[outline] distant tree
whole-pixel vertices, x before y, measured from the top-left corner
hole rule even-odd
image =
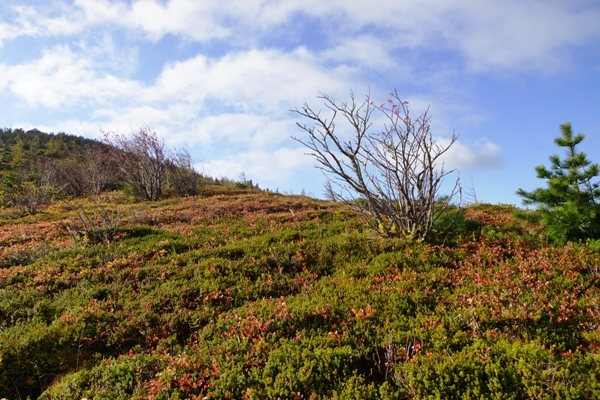
[[[137,197],[152,201],[161,199],[167,176],[167,163],[168,159],[167,150],[163,141],[159,139],[156,133],[147,126],[143,126],[136,132],[128,136],[108,132],[104,132],[105,142],[114,148],[113,155],[125,180],[132,188]]]
[[[563,135],[553,140],[557,145],[567,150],[566,159],[561,160],[558,154],[550,157],[550,170],[543,165],[536,167],[537,177],[547,181],[547,188],[539,188],[531,192],[520,189],[516,193],[522,197],[524,205],[538,205],[539,212],[547,228],[548,237],[557,241],[579,240],[600,237],[600,205],[598,201],[600,197],[600,183],[592,181],[600,175],[600,166],[589,161],[585,153],[577,151],[576,146],[584,140],[585,135],[581,134],[573,135],[571,124],[567,122],[559,126]]]
[[[63,137],[57,136],[52,135],[46,144],[46,148],[44,154],[50,157],[57,157],[65,152],[66,144]]]
[[[28,138],[28,158],[35,158],[39,155],[40,149],[40,139],[38,135],[33,135],[32,137]]]
[[[239,177],[237,181],[235,181],[235,186],[240,189],[251,189],[249,190],[259,189],[258,184],[254,184],[252,179],[247,179],[245,174],[246,173],[242,172]]]
[[[25,158],[24,143],[21,137],[17,136],[13,143],[10,147],[10,153],[12,156],[11,162],[13,168],[20,168],[23,164],[25,162]]]
[[[65,185],[67,190],[72,194],[77,197],[88,195],[97,195],[106,190],[111,182],[116,178],[118,172],[117,163],[109,153],[108,149],[103,146],[84,146],[79,148],[76,154],[68,158],[55,161],[55,165],[57,176],[60,182]]]
[[[336,201],[338,196],[336,194],[335,190],[332,185],[330,180],[326,180],[323,191],[323,195],[326,200],[332,201]]]
[[[379,233],[384,236],[395,235],[424,240],[429,234],[434,222],[460,191],[459,179],[457,179],[451,194],[440,202],[438,193],[444,178],[454,171],[444,170],[442,156],[458,140],[455,134],[445,146],[434,141],[430,129],[430,118],[426,111],[416,118],[410,116],[406,101],[401,101],[396,91],[386,103],[376,107],[368,94],[363,102],[357,102],[352,94],[349,102],[339,103],[324,94],[319,97],[333,114],[329,119],[305,103],[303,107],[292,111],[311,121],[311,126],[298,124],[308,135],[307,139],[293,138],[306,146],[317,162],[317,166],[330,178],[330,184],[325,187],[327,198],[343,201],[377,222]],[[351,138],[346,140],[343,135],[336,131],[338,116],[349,125],[349,129],[352,133]],[[373,132],[371,120],[374,112],[379,112],[385,121],[383,129]],[[333,190],[332,182],[338,190]]]
[[[56,193],[55,187],[46,185],[39,186],[34,182],[26,181],[18,184],[12,189],[9,191],[2,191],[1,196],[4,204],[16,207],[25,212],[32,214],[36,214],[40,205],[44,204],[48,204]]]
[[[202,183],[202,175],[196,171],[193,160],[187,148],[182,148],[174,151],[169,158],[167,162],[168,166],[169,180],[172,187],[179,196],[194,196],[200,194],[200,187]]]
[[[31,214],[36,214],[40,205],[49,204],[61,189],[57,184],[55,171],[51,163],[48,160],[41,159],[37,160],[31,160],[24,165],[18,175],[11,174],[5,175],[2,189],[0,193],[1,202],[6,206],[13,206]]]

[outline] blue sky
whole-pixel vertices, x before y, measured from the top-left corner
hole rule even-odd
[[[128,133],[143,125],[150,125],[172,148],[187,145],[200,170],[212,176],[237,179],[242,174],[268,189],[321,196],[325,180],[303,148],[289,137],[304,134],[296,126],[299,116],[288,111],[306,102],[314,108],[320,108],[319,91],[344,102],[352,91],[360,99],[370,90],[373,99],[385,101],[394,88],[408,102],[413,116],[430,107],[434,137],[442,143],[455,131],[461,136],[445,159],[446,168],[457,168],[465,186],[472,186],[480,202],[522,204],[514,192],[520,188],[531,190],[545,184],[535,177],[534,166],[548,163],[548,156],[561,152],[553,143],[562,122],[570,121],[575,131],[587,134],[581,148],[593,161],[600,162],[600,3],[596,0],[373,0],[369,2],[350,0],[128,0],[3,0],[0,5],[0,125],[100,138],[100,130]]]

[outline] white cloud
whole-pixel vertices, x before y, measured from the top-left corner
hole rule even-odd
[[[219,59],[212,59],[202,56],[167,65],[154,84],[148,86],[139,81],[124,79],[106,72],[99,72],[98,65],[93,58],[86,58],[87,53],[79,54],[64,46],[57,46],[44,52],[39,59],[18,65],[0,64],[0,90],[8,90],[32,107],[40,106],[50,109],[87,103],[96,107],[96,117],[112,118],[118,120],[141,118],[158,122],[170,120],[188,121],[204,114],[206,106],[211,108],[205,112],[213,113],[220,108],[222,113],[228,109],[243,113],[261,112],[271,114],[287,114],[289,108],[299,104],[308,98],[314,98],[320,89],[332,92],[348,92],[349,83],[357,79],[349,74],[332,75],[332,71],[319,64],[319,59],[304,49],[289,53],[253,50],[231,54]],[[172,113],[172,118],[160,114],[164,112]]]
[[[207,173],[212,176],[217,177],[225,176],[231,178],[237,178],[243,171],[247,178],[259,183],[263,188],[268,187],[273,189],[277,187],[283,188],[286,183],[290,182],[295,175],[302,171],[310,170],[313,166],[313,160],[304,154],[305,150],[300,148],[296,149],[284,147],[270,151],[254,151],[242,152],[232,156],[214,159],[209,162],[202,164]]]
[[[294,122],[290,120],[278,120],[265,115],[225,113],[204,118],[199,118],[191,122],[187,127],[188,135],[181,134],[181,139],[190,144],[199,144],[205,146],[217,146],[221,148],[220,152],[225,153],[242,150],[264,151],[278,147],[289,141],[289,132],[296,127]]]
[[[389,53],[390,48],[389,44],[379,38],[369,35],[346,38],[340,41],[335,45],[322,52],[320,56],[338,63],[357,63],[362,66],[377,70],[388,70],[398,66],[397,62]],[[401,75],[409,76],[408,71]],[[394,73],[398,74],[398,70]]]
[[[204,56],[200,56],[181,62],[174,63],[166,67],[159,77],[155,86],[150,92],[150,97],[154,99],[165,98],[171,100],[175,97],[193,102],[202,101],[209,97],[218,101],[224,105],[245,111],[259,110],[274,112],[299,101],[313,96],[320,90],[340,92],[348,90],[348,82],[356,81],[357,77],[353,76],[351,71],[339,71],[324,68],[319,59],[302,47],[290,53],[285,53],[273,50],[252,50],[229,54],[219,59],[210,59]]]
[[[469,67],[478,71],[498,69],[536,69],[548,72],[553,72],[566,66],[569,61],[569,47],[579,46],[591,41],[597,42],[600,37],[600,10],[596,4],[592,7],[577,7],[577,2],[549,1],[516,2],[488,2],[472,1],[468,8],[462,9],[462,14],[446,31],[447,35],[467,58]]]
[[[446,170],[458,169],[460,171],[485,171],[494,170],[498,168],[502,165],[503,159],[501,148],[494,143],[485,139],[471,144],[467,144],[457,140],[443,156],[444,166]],[[441,138],[436,141],[442,146],[446,146],[451,142],[446,138]]]
[[[69,119],[59,122],[60,129],[49,126],[36,126],[43,132],[65,132],[72,135],[81,136],[98,140],[102,140],[103,136],[101,131],[107,129],[102,124],[97,122],[83,121],[75,119]]]
[[[178,0],[172,0],[162,4],[153,0],[139,0],[133,2],[126,20],[134,26],[142,29],[149,34],[152,39],[156,40],[167,34],[182,35],[192,40],[202,41],[230,36],[230,30],[215,20],[218,8],[227,7],[221,2]]]
[[[182,35],[192,40],[206,40],[226,36],[228,29],[211,22],[216,10],[222,6],[219,2],[179,0],[171,0],[163,4],[152,0],[136,0],[129,4],[125,1],[93,0],[76,0],[72,2],[64,1],[57,1],[40,6],[4,5],[15,16],[13,22],[0,24],[0,42],[20,36],[62,36],[75,35],[91,28],[99,28],[103,29],[120,27],[131,30],[141,29],[150,39],[156,40],[167,34]]]
[[[124,8],[122,4],[109,2],[105,0],[76,0],[72,4],[62,1],[54,1],[34,6],[14,5],[9,1],[4,6],[5,13],[12,16],[10,23],[5,22],[0,24],[0,43],[21,36],[46,37],[53,36],[77,35],[90,26],[95,25],[108,24],[122,17]]]
[[[77,106],[84,102],[90,103],[95,105],[104,104],[118,98],[130,97],[128,93],[134,93],[140,88],[136,82],[122,80],[110,75],[95,72],[92,60],[79,57],[68,48],[63,46],[58,46],[50,50],[44,51],[41,58],[31,62],[14,66],[0,64],[0,90],[8,90],[32,107],[41,106],[50,109],[55,109],[65,106]]]
[[[264,38],[308,17],[322,25],[323,42],[332,46],[324,54],[339,60],[357,61],[372,66],[390,65],[390,53],[399,50],[443,50],[461,53],[469,69],[480,71],[503,69],[532,69],[551,71],[564,67],[570,49],[600,38],[600,9],[595,1],[578,1],[538,0],[530,1],[508,0],[503,2],[474,0],[449,0],[442,2],[435,0],[373,1],[367,6],[358,0],[305,1],[287,0],[275,2],[264,0],[202,0],[172,0],[160,2],[155,0],[116,1],[100,0],[77,0],[73,2],[54,2],[53,6],[39,7],[15,6],[11,9],[16,16],[13,22],[0,24],[0,42],[20,36],[53,36],[76,35],[90,28],[97,29],[118,28],[137,33],[141,32],[152,40],[157,40],[168,34],[180,36],[188,40],[204,42],[216,39],[225,39],[231,43],[254,43],[260,35]],[[369,54],[376,58],[369,61]],[[351,38],[345,41],[339,38]]]
[[[546,71],[562,67],[568,55],[567,48],[582,45],[590,41],[598,43],[600,36],[600,9],[597,2],[591,1],[564,2],[559,0],[541,0],[524,2],[517,0],[510,0],[501,2],[474,0],[450,0],[442,2],[435,0],[412,0],[393,2],[371,2],[367,8],[361,1],[328,1],[328,11],[325,15],[313,14],[316,18],[329,19],[336,15],[348,16],[344,29],[355,34],[371,24],[383,27],[378,32],[381,42],[393,48],[458,51],[465,57],[469,68],[479,71],[509,68],[514,69],[538,69]],[[311,14],[308,3],[303,11]]]

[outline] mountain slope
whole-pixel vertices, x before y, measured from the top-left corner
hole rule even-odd
[[[104,195],[100,203],[78,200],[54,204],[34,216],[16,218],[6,209],[0,219],[0,398],[233,398],[446,398],[475,397],[494,398],[599,398],[600,310],[600,258],[591,245],[571,245],[556,249],[534,239],[528,227],[513,218],[511,207],[475,205],[465,211],[449,246],[376,238],[363,220],[341,205],[302,197],[245,191],[207,192],[205,196],[126,205],[118,192]]]

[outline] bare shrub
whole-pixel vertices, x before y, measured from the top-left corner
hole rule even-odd
[[[200,194],[200,187],[202,183],[202,175],[195,170],[193,160],[190,154],[186,148],[174,150],[168,161],[169,183],[178,195],[182,197],[189,196],[194,196]]]
[[[78,154],[66,159],[55,162],[56,171],[58,178],[66,187],[69,192],[75,196],[79,197],[87,195],[98,195],[107,189],[111,181],[115,179],[118,171],[117,164],[107,149],[85,147]]]
[[[118,210],[112,211],[104,207],[97,202],[93,207],[86,207],[86,209],[82,206],[77,213],[75,220],[68,224],[67,229],[76,240],[82,240],[87,243],[94,245],[99,244],[106,244],[110,243],[120,229],[121,223],[121,214]]]
[[[118,163],[119,169],[127,183],[132,187],[137,197],[155,202],[161,198],[166,181],[167,151],[164,142],[158,138],[157,133],[145,126],[129,136],[112,133],[104,133],[106,143],[114,147],[114,156]]]
[[[327,196],[350,205],[360,212],[376,221],[378,230],[382,236],[399,235],[416,239],[424,239],[430,233],[433,223],[461,190],[458,177],[450,194],[440,199],[439,190],[444,178],[453,172],[445,170],[441,157],[456,141],[458,136],[454,133],[447,145],[442,145],[433,140],[430,128],[430,118],[427,110],[414,119],[409,113],[408,102],[400,100],[396,91],[387,102],[376,107],[368,94],[363,102],[357,103],[352,93],[349,102],[338,103],[324,93],[318,97],[324,101],[324,106],[334,114],[329,119],[305,103],[301,108],[292,111],[310,120],[313,125],[296,124],[308,134],[308,139],[293,138],[310,149],[310,154],[317,160],[317,168],[321,169],[338,190],[329,185],[325,188]],[[346,140],[336,132],[336,119],[339,115],[353,130],[352,139]],[[373,132],[371,120],[374,112],[380,112],[385,120],[383,130]]]

